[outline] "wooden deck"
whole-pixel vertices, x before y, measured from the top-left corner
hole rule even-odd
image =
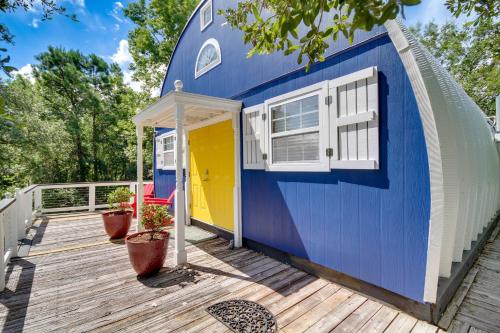
[[[499,223],[485,246],[481,255],[465,279],[460,289],[455,296],[455,301],[458,299],[455,318],[450,328],[450,331],[457,332],[489,332],[493,333],[500,332],[500,225]]]
[[[0,319],[4,332],[81,332],[85,331],[108,332],[122,331],[139,332],[226,332],[227,328],[206,313],[205,307],[221,300],[239,298],[258,302],[274,313],[281,332],[438,332],[437,328],[369,298],[313,276],[247,249],[228,250],[228,242],[219,238],[188,246],[189,268],[171,269],[173,258],[169,255],[165,268],[156,276],[146,279],[137,279],[129,263],[126,249],[122,242],[110,242],[104,234],[99,215],[75,214],[74,215],[46,217],[35,222],[33,245],[28,256],[14,260],[8,271],[7,289],[0,295]]]

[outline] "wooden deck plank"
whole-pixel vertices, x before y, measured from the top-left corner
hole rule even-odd
[[[379,303],[369,299],[362,305],[352,313],[336,327],[332,332],[338,333],[342,332],[345,333],[356,332],[360,330],[366,322],[372,318],[375,314],[383,305]]]
[[[332,330],[342,322],[346,318],[353,312],[360,307],[363,303],[368,300],[364,297],[358,294],[354,294],[346,300],[330,311],[317,322],[306,330],[304,332],[312,333],[315,332],[328,332]]]
[[[337,327],[337,331],[349,331],[382,332],[398,312],[354,292],[247,249],[228,249],[228,242],[221,239],[209,240],[195,245],[187,244],[189,265],[181,269],[173,269],[173,241],[170,245],[165,267],[154,277],[138,279],[130,265],[123,241],[109,241],[104,232],[100,214],[80,213],[42,217],[36,221],[31,232],[32,245],[28,256],[14,260],[8,271],[7,290],[0,295],[0,323],[5,331],[113,332],[117,331],[138,332],[142,331],[215,332],[227,332],[228,328],[206,313],[206,307],[222,300],[238,298],[255,301],[265,306],[276,316],[280,330],[287,332],[314,332],[329,331]]]
[[[398,314],[398,311],[387,306],[382,306],[373,317],[368,320],[362,327],[359,331],[361,333],[366,333],[383,332],[391,323],[395,319]]]
[[[400,312],[385,331],[387,333],[402,333],[411,332],[418,320],[408,315]]]

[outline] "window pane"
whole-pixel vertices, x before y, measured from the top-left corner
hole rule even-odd
[[[273,133],[277,133],[285,131],[285,119],[282,119],[278,120],[274,120],[272,123],[272,131]]]
[[[163,148],[164,152],[169,151],[173,151],[174,149],[174,137],[172,136],[168,137],[163,139]]]
[[[204,10],[203,15],[203,25],[206,25],[211,19],[211,15],[212,9],[211,11],[211,6],[209,6]]]
[[[272,143],[273,163],[288,162],[314,162],[319,161],[319,132],[315,132],[311,133],[275,138],[272,139]]]
[[[174,153],[173,151],[171,152],[165,152],[164,155],[164,165],[167,166],[173,166],[175,163],[174,157]]]
[[[300,113],[301,101],[301,100],[293,102],[286,104],[285,103],[286,111],[286,116],[298,115]]]
[[[213,45],[209,44],[205,46],[205,47],[201,52],[197,65],[197,71],[200,71],[206,67],[217,61],[218,61],[218,54],[216,49]]]
[[[297,129],[301,128],[301,120],[300,116],[296,116],[292,117],[286,118],[286,130],[288,131]]]
[[[281,105],[279,106],[278,106],[271,108],[272,118],[274,120],[279,118],[283,118],[285,116],[285,112],[284,107],[285,106]]]

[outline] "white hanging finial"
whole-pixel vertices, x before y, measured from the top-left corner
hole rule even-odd
[[[181,80],[176,80],[174,83],[175,91],[182,91],[183,87],[183,84]]]

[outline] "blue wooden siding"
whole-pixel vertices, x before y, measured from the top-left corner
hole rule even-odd
[[[199,32],[199,18],[197,13],[183,35],[170,65],[162,93],[168,92],[177,78],[183,81],[185,91],[242,100],[245,106],[255,105],[267,99],[323,80],[332,79],[371,66],[377,66],[379,71],[380,131],[380,171],[336,170],[326,173],[288,173],[242,170],[243,237],[247,238],[282,250],[371,283],[418,301],[423,299],[430,204],[429,175],[425,141],[416,103],[410,83],[396,50],[381,28],[373,32],[360,34],[356,40],[365,42],[342,52],[349,45],[342,40],[331,47],[329,53],[335,55],[312,67],[309,73],[299,69],[294,57],[284,57],[278,54],[254,57],[248,60],[244,57],[249,47],[242,45],[240,32],[232,30],[216,15],[212,24],[203,32]],[[222,64],[199,78],[194,80],[195,59],[199,48],[205,40],[212,37],[218,39],[222,52]],[[172,187],[171,176],[155,170],[156,191],[167,193]],[[227,1],[214,0],[215,12],[222,5]]]

